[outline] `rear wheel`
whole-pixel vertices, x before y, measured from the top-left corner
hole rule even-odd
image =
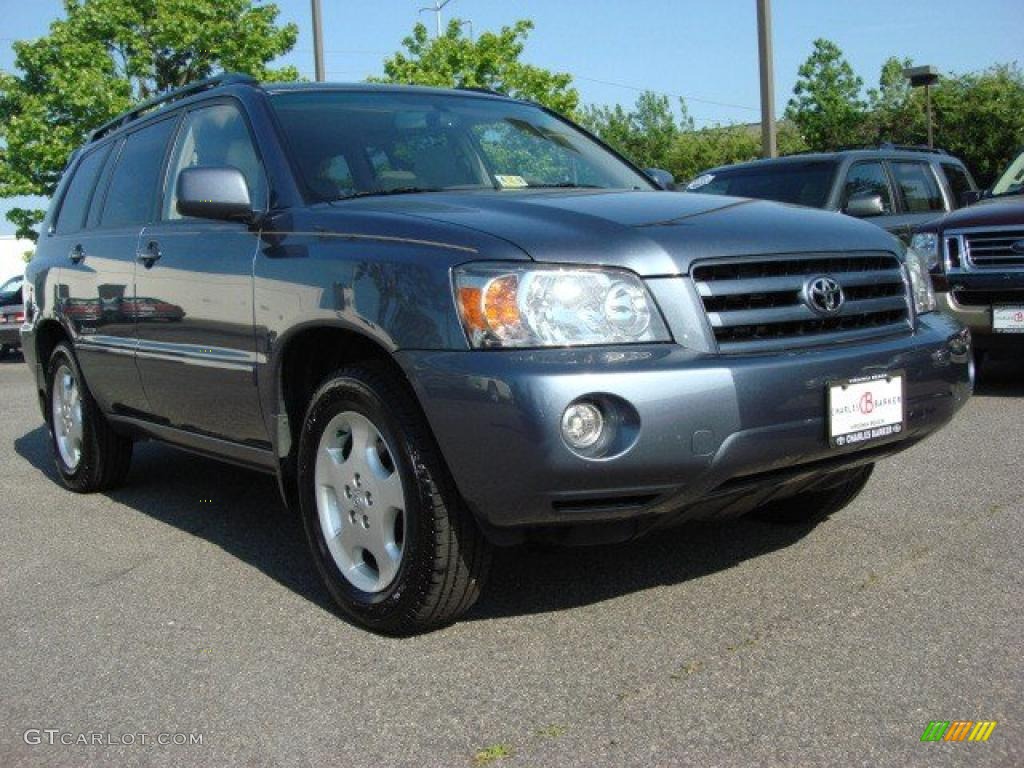
[[[869,480],[874,469],[874,464],[867,465],[850,471],[847,477],[835,485],[825,489],[807,492],[771,502],[753,511],[751,516],[773,523],[789,525],[812,524],[820,521],[842,510],[862,492]]]
[[[301,512],[313,557],[330,593],[346,616],[366,628],[386,634],[409,634],[441,626],[454,620],[476,601],[490,564],[490,548],[459,496],[422,417],[401,383],[388,370],[355,366],[338,371],[320,387],[309,406],[300,439],[298,476]]]
[[[0,359],[5,359],[11,351],[12,348],[8,345],[0,345]]]
[[[95,402],[85,382],[71,348],[65,342],[57,345],[50,359],[47,371],[47,392],[49,405],[47,419],[56,466],[65,485],[73,491],[85,493],[112,489],[123,482],[130,468],[133,447],[131,439],[114,432]]]

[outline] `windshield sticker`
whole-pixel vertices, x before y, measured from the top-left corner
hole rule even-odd
[[[715,177],[711,174],[704,174],[692,180],[685,188],[689,191],[693,191],[705,186],[713,181]]]
[[[503,188],[524,188],[529,186],[525,179],[523,177],[516,175],[495,175],[496,182]]]

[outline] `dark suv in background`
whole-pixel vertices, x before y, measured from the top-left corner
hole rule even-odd
[[[0,359],[4,358],[12,351],[21,347],[20,330],[24,320],[22,290],[23,276],[19,275],[9,279],[0,286]]]
[[[934,286],[942,309],[970,328],[974,336],[979,360],[993,352],[1021,355],[1024,351],[1024,152],[1021,152],[991,188],[980,193],[981,201],[919,228],[911,244],[926,260],[932,273]]]
[[[971,174],[960,160],[940,150],[912,147],[885,146],[875,149],[859,149],[828,153],[802,154],[719,167],[701,173],[685,187],[686,191],[770,200],[839,212],[872,222],[908,242],[915,227],[939,217],[966,204],[977,189]]]
[[[807,522],[836,511],[862,491],[875,462],[921,441],[951,419],[972,391],[969,337],[957,323],[937,313],[925,264],[893,237],[863,222],[794,206],[668,192],[573,124],[537,105],[487,93],[394,86],[266,85],[227,75],[155,99],[101,128],[75,153],[53,200],[25,281],[24,357],[33,369],[59,475],[74,492],[109,490],[127,477],[135,439],[153,439],[276,475],[286,502],[301,515],[315,564],[342,611],[360,624],[387,633],[413,632],[452,621],[474,603],[487,572],[491,546],[533,538],[568,543],[622,540],[680,521],[755,513],[776,521]]]

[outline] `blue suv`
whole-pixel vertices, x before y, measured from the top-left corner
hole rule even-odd
[[[570,543],[622,540],[687,520],[755,514],[781,522],[808,522],[838,510],[864,488],[874,462],[917,443],[949,421],[972,392],[970,335],[938,312],[924,261],[878,227],[828,213],[750,200],[671,193],[569,121],[537,105],[489,93],[372,85],[264,85],[240,76],[221,76],[155,99],[97,129],[69,162],[26,275],[22,337],[61,478],[73,492],[105,491],[127,480],[134,440],[151,439],[276,475],[285,503],[302,517],[314,562],[344,615],[364,627],[391,635],[422,631],[454,620],[476,601],[488,570],[492,547],[534,539]]]

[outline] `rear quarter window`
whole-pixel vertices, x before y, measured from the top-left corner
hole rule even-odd
[[[83,228],[87,212],[100,174],[110,152],[111,145],[108,144],[87,154],[77,166],[61,205],[55,225],[55,232],[60,235],[72,233]]]

